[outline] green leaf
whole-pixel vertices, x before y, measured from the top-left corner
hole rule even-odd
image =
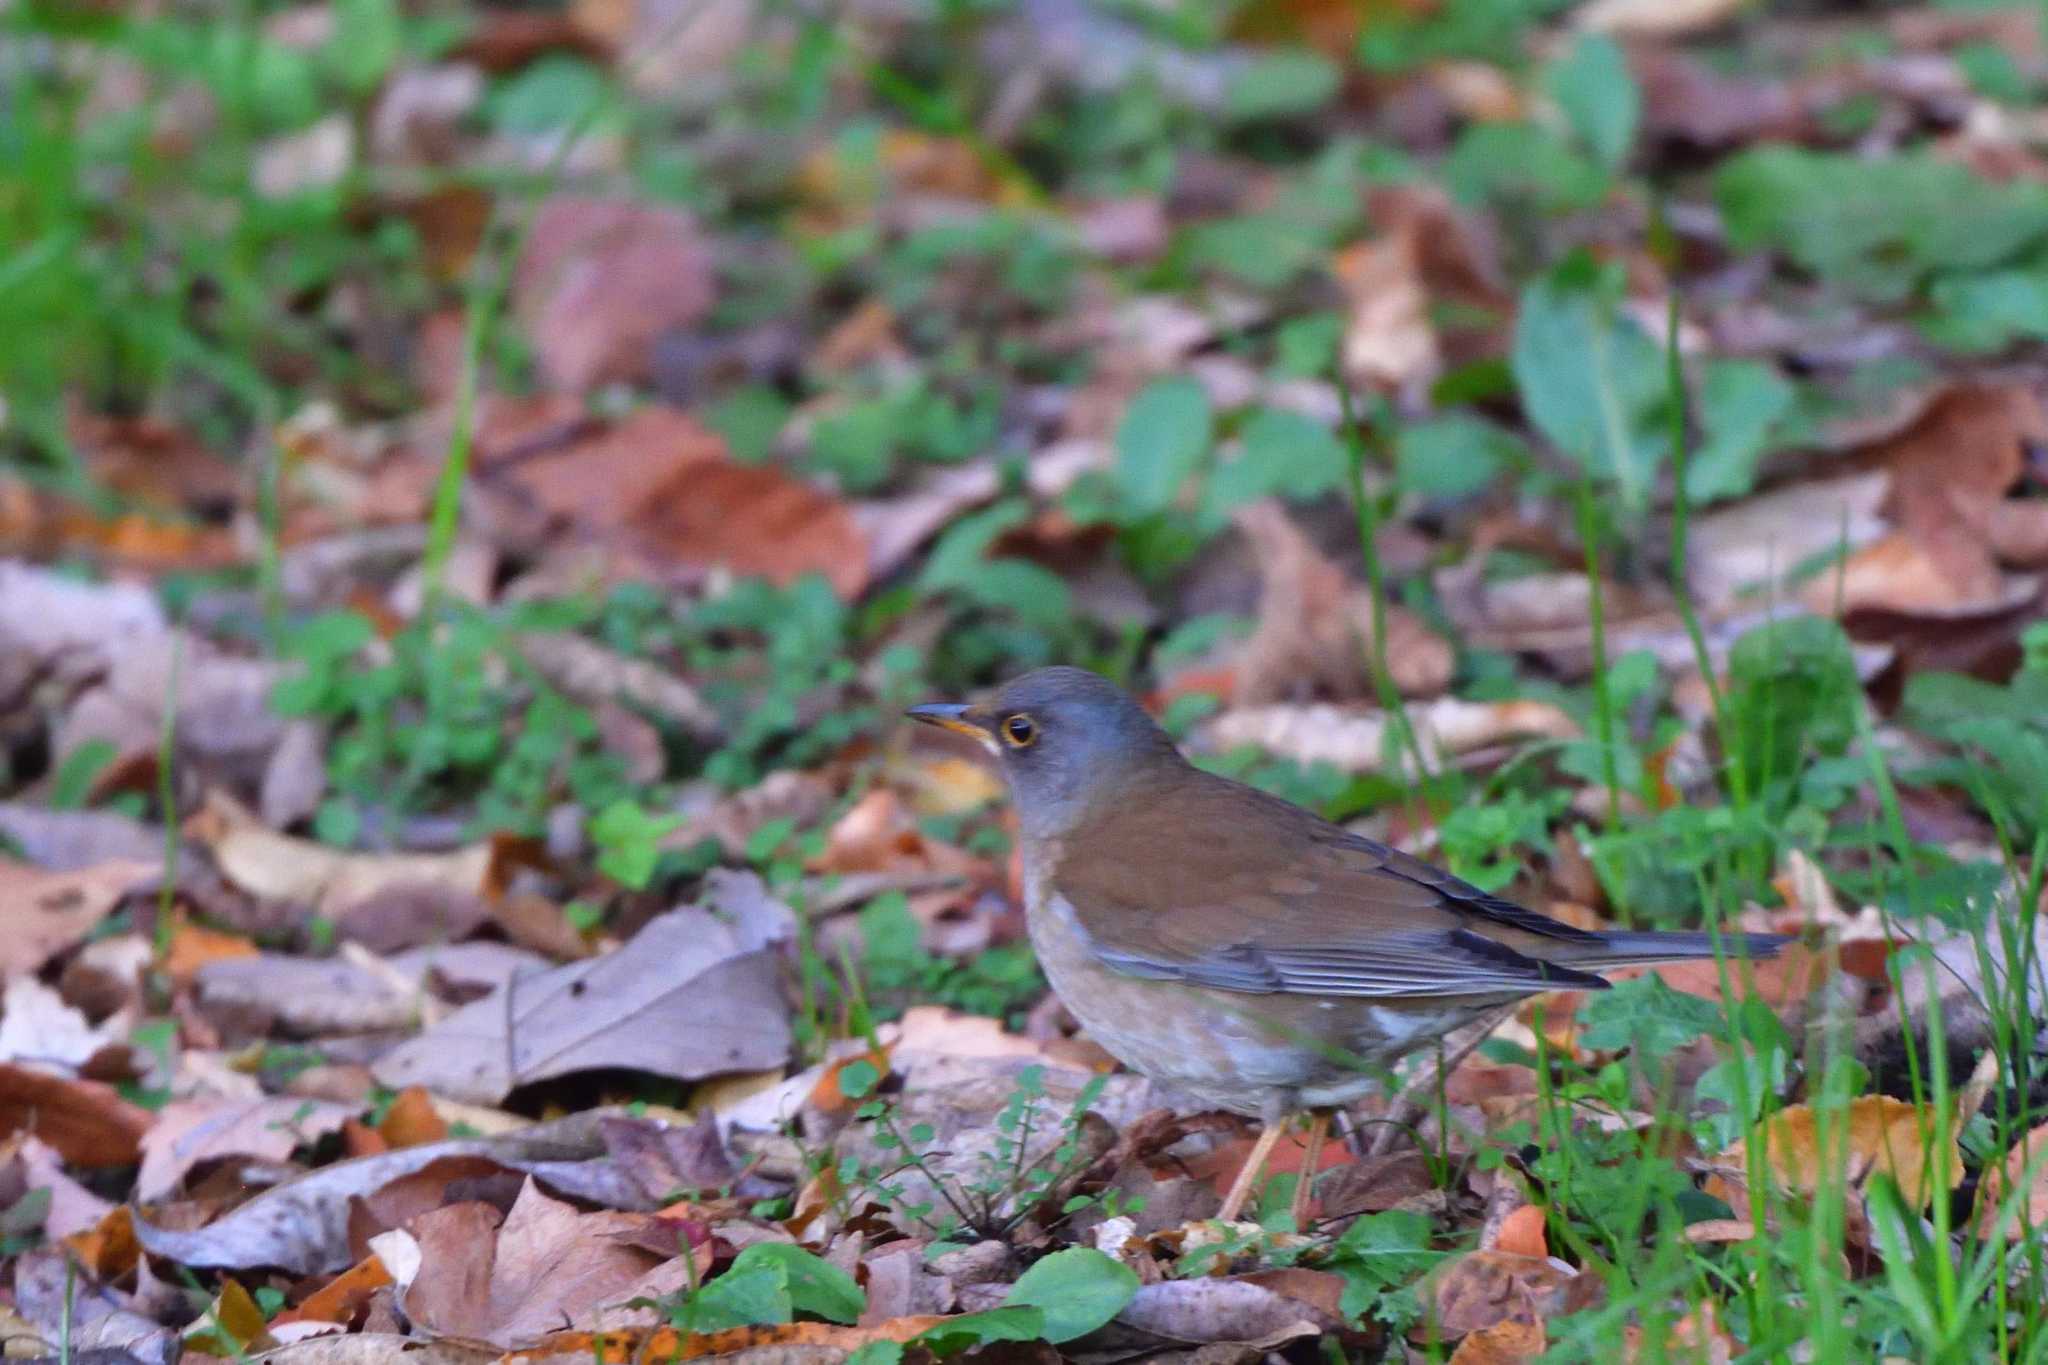
[[[1563,111],[1575,134],[1610,172],[1618,170],[1626,160],[1635,137],[1641,113],[1641,97],[1620,47],[1603,33],[1584,32],[1563,58],[1549,69],[1546,82],[1550,94]]]
[[[1166,510],[1209,452],[1213,434],[1213,419],[1207,394],[1197,381],[1180,376],[1154,380],[1131,401],[1115,436],[1115,480],[1128,508],[1141,516]]]
[[[1758,462],[1770,447],[1784,418],[1792,409],[1796,395],[1795,388],[1770,365],[1756,361],[1712,361],[1707,368],[1700,398],[1700,416],[1706,439],[1687,461],[1686,494],[1694,504],[1747,494],[1753,486]]]
[[[1240,431],[1241,449],[1236,458],[1220,465],[1209,481],[1205,503],[1213,515],[1221,516],[1238,506],[1275,494],[1301,499],[1313,498],[1342,486],[1347,466],[1345,451],[1333,432],[1300,413],[1262,408],[1251,415]]]
[[[744,1251],[727,1271],[684,1298],[671,1312],[671,1323],[679,1330],[703,1334],[743,1326],[789,1323],[795,1314],[785,1266],[760,1257],[744,1264]]]
[[[599,869],[625,886],[641,890],[649,884],[659,859],[661,838],[683,823],[680,815],[652,816],[631,799],[622,797],[608,805],[590,821],[589,835],[600,851],[597,861]]]
[[[594,108],[613,108],[617,99],[607,74],[588,61],[556,53],[544,56],[508,79],[490,93],[485,102],[486,118],[499,132],[533,134],[561,130],[581,120]]]
[[[1515,436],[1496,425],[1472,414],[1453,412],[1403,428],[1396,438],[1396,474],[1401,491],[1425,497],[1458,498],[1479,492],[1491,484],[1503,468],[1527,463],[1527,451]]]
[[[1771,145],[1751,149],[1725,161],[1715,174],[1714,191],[1731,244],[1738,250],[1773,248],[1807,270],[1836,280],[1874,301],[1892,301],[1906,297],[1929,271],[1982,270],[2005,264],[2048,235],[2048,187],[2022,182],[1992,185],[1963,166],[1920,152],[1875,159]]]
[[[898,1342],[883,1340],[868,1343],[858,1348],[846,1357],[844,1365],[900,1365],[904,1354],[904,1346]]]
[[[1616,984],[1612,989],[1592,995],[1580,1008],[1581,1042],[1587,1049],[1612,1050],[1628,1047],[1659,1058],[1701,1036],[1719,1034],[1723,1020],[1722,1007],[1715,1001],[1673,990],[1657,977],[1648,975]]]
[[[1942,276],[1932,283],[1928,296],[1934,312],[1920,322],[1923,331],[1938,344],[1951,349],[1983,352],[2003,349],[2017,338],[2048,339],[2048,269],[2038,267]]]
[[[776,1266],[784,1273],[789,1301],[796,1310],[841,1323],[855,1323],[866,1307],[866,1297],[851,1276],[813,1253],[793,1244],[760,1242],[743,1249],[727,1275],[761,1266]]]
[[[1532,422],[1561,453],[1617,487],[1627,510],[1638,513],[1645,505],[1654,470],[1666,450],[1665,430],[1656,416],[1667,391],[1660,348],[1618,310],[1622,282],[1618,273],[1576,257],[1532,282],[1523,292],[1515,329],[1512,364],[1523,407]]]
[[[1107,1323],[1130,1302],[1140,1285],[1135,1271],[1095,1249],[1076,1247],[1054,1252],[1033,1265],[1011,1288],[1004,1306],[1033,1306],[1044,1311],[1043,1338],[1056,1344],[1086,1335]]]
[[[1225,117],[1243,122],[1305,114],[1320,108],[1334,96],[1341,82],[1341,71],[1333,61],[1312,49],[1258,51],[1231,82],[1226,96]]]
[[[919,1334],[911,1344],[924,1346],[942,1357],[962,1349],[1004,1341],[1033,1341],[1046,1339],[1046,1314],[1035,1306],[1005,1306],[989,1310],[950,1317]]]
[[[1460,136],[1444,166],[1443,177],[1455,197],[1464,202],[1499,201],[1513,208],[1549,213],[1563,213],[1593,208],[1606,196],[1612,181],[1606,170],[1580,153],[1561,135],[1532,124],[1485,122],[1469,126]]]
[[[1856,733],[1856,713],[1863,699],[1851,644],[1837,623],[1820,617],[1802,616],[1766,623],[1741,636],[1730,650],[1725,710],[1729,732],[1722,743],[1740,755],[1752,785],[1798,772],[1804,752],[1832,755],[1844,752]]]
[[[1431,1222],[1421,1214],[1401,1209],[1364,1216],[1352,1224],[1332,1248],[1330,1266],[1346,1280],[1339,1307],[1351,1321],[1376,1311],[1384,1295],[1416,1280],[1445,1257],[1431,1247]]]

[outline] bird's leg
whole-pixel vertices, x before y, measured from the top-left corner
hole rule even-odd
[[[1321,1150],[1328,1132],[1330,1117],[1327,1110],[1316,1110],[1310,1116],[1304,1160],[1295,1187],[1292,1204],[1293,1221],[1296,1232],[1306,1232],[1313,1183],[1317,1174]]]
[[[1520,1003],[1514,1002],[1507,1005],[1491,1008],[1460,1031],[1454,1030],[1442,1045],[1437,1058],[1424,1069],[1415,1082],[1402,1091],[1368,1143],[1364,1156],[1380,1156],[1390,1152],[1403,1133],[1426,1116],[1439,1084],[1467,1058]]]
[[[1259,1175],[1286,1126],[1287,1115],[1281,1113],[1263,1124],[1260,1134],[1226,1195],[1218,1216],[1224,1222],[1235,1221],[1247,1200]]]

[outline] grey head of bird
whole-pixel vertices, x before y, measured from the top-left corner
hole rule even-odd
[[[933,703],[912,708],[907,714],[920,721],[971,736],[995,756],[1009,784],[1022,829],[1029,838],[1058,838],[1110,803],[1134,797],[1146,781],[1174,775],[1188,766],[1171,739],[1135,700],[1108,680],[1084,669],[1058,666],[1036,669],[1011,680],[987,699],[973,704]]]

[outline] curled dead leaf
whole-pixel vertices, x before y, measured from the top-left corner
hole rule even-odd
[[[1382,771],[1387,761],[1388,721],[1384,712],[1325,704],[1231,708],[1199,728],[1198,746],[1216,752],[1247,743],[1301,763],[1326,762],[1344,772]],[[1474,702],[1446,696],[1405,708],[1424,755],[1433,765],[1440,756],[1458,755],[1526,738],[1566,739],[1578,736],[1578,727],[1568,714],[1550,703],[1525,700]],[[1396,759],[1404,771],[1413,765],[1412,756],[1402,752]]]
[[[1891,1175],[1912,1207],[1924,1207],[1933,1196],[1936,1167],[1946,1173],[1946,1187],[1952,1188],[1962,1180],[1963,1166],[1954,1131],[1927,1108],[1881,1094],[1853,1097],[1845,1111],[1828,1117],[1803,1104],[1782,1111],[1764,1124],[1767,1167],[1784,1188],[1811,1197],[1824,1182],[1838,1181],[1857,1189],[1874,1173]],[[1745,1138],[1706,1164],[1708,1169],[1740,1178],[1745,1175],[1751,1148]]]

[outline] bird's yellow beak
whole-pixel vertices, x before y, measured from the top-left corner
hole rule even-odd
[[[905,714],[914,720],[971,737],[993,753],[996,748],[993,735],[975,719],[973,708],[962,704],[930,703],[909,708]]]

